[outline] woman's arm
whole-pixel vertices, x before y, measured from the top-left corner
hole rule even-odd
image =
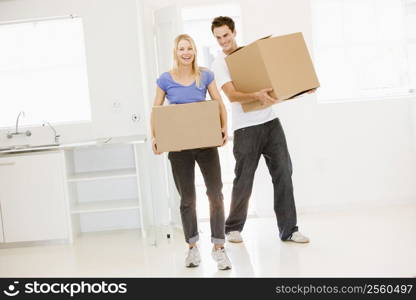
[[[154,101],[153,106],[159,106],[163,105],[165,97],[165,93],[158,85],[156,88],[156,95]],[[153,113],[151,113],[150,123],[151,130],[152,146],[153,152],[156,154],[160,154],[163,152],[158,152],[156,146],[155,135],[154,128],[154,124]]]
[[[223,144],[221,145],[225,145],[227,141],[228,136],[227,127],[227,114],[226,109],[220,94],[216,86],[215,80],[213,80],[208,86],[208,91],[210,95],[211,99],[219,102],[220,112],[220,117],[223,136]]]

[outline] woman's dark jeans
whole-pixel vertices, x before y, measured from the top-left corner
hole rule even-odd
[[[225,242],[224,223],[224,210],[223,201],[221,171],[219,157],[217,148],[202,148],[200,149],[194,149],[177,152],[169,152],[168,156],[172,167],[174,181],[181,198],[180,210],[186,243],[195,243],[199,239],[197,223],[196,206],[195,177],[195,161],[199,166],[205,182],[210,209],[211,242],[215,244],[222,244]]]

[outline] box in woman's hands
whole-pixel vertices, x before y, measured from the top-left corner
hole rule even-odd
[[[183,150],[219,146],[222,144],[222,139],[220,115],[218,102],[213,100],[184,104],[178,104],[162,106],[154,106],[152,110],[157,150],[161,152],[179,151]]]

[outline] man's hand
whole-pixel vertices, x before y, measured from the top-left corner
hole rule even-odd
[[[310,90],[306,93],[311,94],[316,92],[317,88],[315,88]]]
[[[279,102],[281,101],[277,99],[270,96],[268,93],[273,91],[273,89],[271,88],[266,88],[268,89],[263,89],[255,93],[255,96],[256,100],[260,101],[263,105],[272,104],[274,104]]]

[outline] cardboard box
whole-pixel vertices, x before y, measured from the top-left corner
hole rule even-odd
[[[219,109],[219,105],[217,101],[208,100],[200,102],[162,106],[155,106],[152,111],[155,133],[156,145],[158,150],[162,152],[175,151],[190,149],[209,147],[213,147],[222,145],[222,137],[220,116]]]
[[[238,91],[249,93],[258,91],[267,88],[273,88],[272,97],[284,100],[288,100],[312,89],[319,87],[319,82],[310,56],[303,37],[302,33],[297,33],[274,37],[267,37],[258,40],[244,47],[239,48],[225,58],[228,66],[233,83]],[[258,101],[241,104],[245,112],[264,108],[271,105],[263,105]]]

